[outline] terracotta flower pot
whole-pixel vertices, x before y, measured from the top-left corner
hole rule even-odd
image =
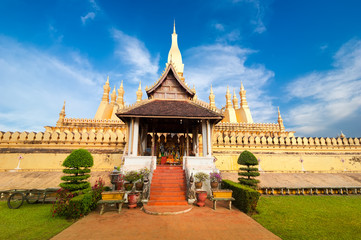
[[[217,182],[211,182],[211,188],[213,189],[218,188],[219,183]]]
[[[136,182],[135,185],[137,191],[142,191],[143,190],[143,186],[144,186],[143,182]]]
[[[205,191],[198,191],[196,192],[197,200],[197,205],[200,207],[204,207],[205,205],[205,201],[207,198],[207,192]]]
[[[138,197],[136,193],[129,193],[128,196],[128,208],[135,208],[137,207],[137,203]]]
[[[197,189],[201,189],[202,187],[202,182],[195,182],[195,188]]]

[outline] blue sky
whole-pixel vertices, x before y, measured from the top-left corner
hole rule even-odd
[[[238,94],[242,80],[247,92],[247,99],[255,122],[277,122],[277,106],[279,106],[287,129],[296,131],[296,136],[337,136],[341,130],[349,137],[361,137],[361,41],[361,1],[260,1],[256,0],[212,1],[115,1],[79,0],[39,1],[0,0],[0,131],[44,131],[43,126],[55,126],[63,101],[67,100],[66,109],[67,118],[93,118],[100,102],[106,77],[110,76],[110,86],[118,88],[124,79],[125,99],[128,105],[136,100],[136,90],[141,79],[143,89],[153,84],[164,69],[171,43],[172,24],[175,18],[179,45],[183,58],[185,79],[190,86],[194,84],[199,98],[207,102],[211,83],[216,96],[217,107],[224,106],[227,85]]]

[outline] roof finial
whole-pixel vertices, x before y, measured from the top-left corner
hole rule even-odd
[[[227,84],[226,99],[226,106],[227,110],[228,108],[232,108],[231,94],[230,93],[229,87]]]
[[[109,83],[109,76],[108,74],[106,83],[110,84]]]
[[[238,104],[238,100],[235,92],[235,89],[233,89],[233,98],[232,102],[233,100],[233,105],[234,109],[238,109],[239,108]]]
[[[283,120],[280,113],[279,106],[278,109],[278,122],[280,131],[284,131],[285,129],[283,122]]]
[[[214,110],[215,108],[215,96],[213,92],[212,85],[211,83],[211,86],[209,98],[210,102],[209,103],[210,109]]]
[[[136,93],[137,98],[136,102],[140,102],[142,99],[142,93],[141,86],[141,82],[140,80],[138,89]]]
[[[340,138],[345,138],[346,137],[341,130]]]
[[[121,84],[118,90],[118,95],[117,102],[120,108],[123,108],[124,106],[124,90],[123,85],[123,81],[122,79]]]
[[[65,113],[65,107],[66,101],[64,99],[64,102],[61,112]]]
[[[65,99],[64,102],[61,112],[59,114],[59,118],[56,124],[57,127],[61,127],[63,124],[65,116],[66,116],[65,111]]]
[[[241,80],[241,90],[244,90],[243,82]]]
[[[175,18],[174,21],[174,29],[173,33],[175,34],[176,33],[175,22]]]

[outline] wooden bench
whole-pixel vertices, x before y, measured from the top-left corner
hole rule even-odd
[[[217,201],[229,201],[229,210],[231,210],[232,201],[236,200],[232,197],[228,198],[218,198],[210,197],[210,200],[213,201],[213,209],[216,210]]]
[[[96,203],[101,204],[100,216],[101,215],[105,212],[104,211],[105,205],[110,204],[115,204],[118,209],[118,212],[119,214],[122,208],[123,202],[124,204],[124,199],[121,200],[100,200]]]

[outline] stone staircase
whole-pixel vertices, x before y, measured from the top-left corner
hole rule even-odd
[[[157,166],[156,170],[153,172],[153,176],[151,185],[150,190],[150,197],[147,206],[161,206],[184,205],[188,205],[188,202],[186,200],[186,184],[185,173],[181,166]]]

